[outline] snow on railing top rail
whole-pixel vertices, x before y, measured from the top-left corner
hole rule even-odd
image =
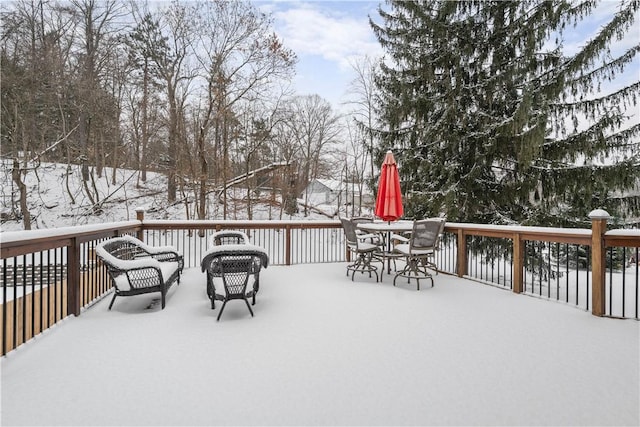
[[[509,233],[543,234],[559,234],[564,235],[587,236],[591,236],[591,229],[583,228],[571,228],[549,227],[532,226],[510,225],[481,224],[465,223],[459,223],[447,222],[446,226],[450,229],[459,229],[495,231]]]
[[[137,220],[114,222],[99,224],[92,224],[77,226],[71,226],[47,229],[27,230],[0,232],[0,244],[4,244],[16,242],[24,240],[59,238],[70,236],[75,236],[94,233],[109,230],[121,228],[130,228],[141,225],[141,222]]]
[[[142,224],[147,225],[159,226],[168,225],[179,225],[183,224],[192,225],[199,227],[205,227],[209,226],[213,228],[218,225],[223,226],[243,226],[252,225],[268,227],[279,226],[283,226],[318,225],[341,225],[340,220],[148,220],[144,219]]]

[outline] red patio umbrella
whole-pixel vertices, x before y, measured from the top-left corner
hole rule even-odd
[[[381,174],[379,179],[378,190],[375,208],[375,215],[386,221],[395,221],[403,215],[403,209],[399,175],[397,165],[392,152],[388,151],[385,156],[381,170]]]

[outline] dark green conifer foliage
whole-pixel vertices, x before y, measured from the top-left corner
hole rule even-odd
[[[381,94],[379,115],[385,128],[379,129],[380,155],[391,148],[399,162],[407,216],[419,217],[445,213],[451,221],[544,225],[583,226],[589,211],[600,206],[615,215],[640,215],[638,198],[614,196],[633,186],[640,177],[639,125],[622,127],[626,116],[635,108],[639,87],[637,80],[620,91],[596,99],[588,93],[604,81],[613,79],[631,63],[640,49],[639,43],[620,56],[612,57],[608,48],[615,39],[630,30],[638,10],[638,1],[624,3],[613,19],[573,56],[563,56],[561,35],[593,10],[596,2],[588,1],[577,4],[564,1],[391,1],[386,8],[378,9],[383,23],[370,22],[386,54],[375,81]],[[575,127],[582,116],[593,123],[586,129]],[[598,167],[600,160],[618,155],[618,161]]]

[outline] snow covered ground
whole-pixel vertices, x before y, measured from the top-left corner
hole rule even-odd
[[[149,172],[147,182],[138,181],[138,172],[119,168],[116,172],[117,179],[115,184],[111,183],[112,168],[105,168],[103,176],[90,183],[89,187],[99,195],[92,203],[83,189],[79,166],[74,165],[67,171],[67,165],[47,163],[42,163],[37,170],[31,169],[23,179],[28,191],[27,201],[32,220],[32,229],[41,229],[132,220],[136,218],[136,208],[143,208],[147,210],[145,217],[149,219],[186,219],[186,210],[184,202],[167,206],[166,195],[166,177],[161,174]],[[0,162],[0,211],[3,217],[12,217],[12,199],[16,210],[19,206],[17,189],[11,178],[11,164],[3,158]],[[253,210],[253,219],[327,219],[327,217],[316,212],[311,212],[305,218],[302,213],[291,216],[280,212],[280,208],[271,204],[256,203]],[[230,204],[227,219],[245,219],[249,216],[242,204]],[[3,221],[0,231],[18,231],[23,229],[21,219]],[[209,209],[210,219],[222,219],[222,207],[212,196]],[[194,213],[194,208],[191,204],[189,212]]]
[[[39,336],[1,359],[2,425],[640,425],[640,323],[636,321],[599,318],[581,310],[443,274],[437,275],[435,287],[416,291],[414,285],[391,286],[392,277],[385,275],[383,284],[358,274],[354,282],[345,276],[345,263],[272,266],[261,272],[261,290],[251,318],[243,302],[229,302],[220,322],[215,321],[219,308],[211,311],[205,291],[205,276],[197,269],[186,270],[180,286],[171,289],[164,311],[154,301],[156,294],[116,299],[113,310],[107,311],[109,297]]]

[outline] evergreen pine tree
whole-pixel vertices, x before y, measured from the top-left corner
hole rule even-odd
[[[637,141],[640,130],[638,124],[620,131],[626,112],[638,93],[638,81],[615,93],[591,100],[584,98],[603,79],[612,79],[630,63],[640,48],[636,45],[622,55],[602,62],[614,37],[625,33],[631,26],[638,8],[638,1],[625,4],[596,37],[569,58],[562,54],[561,30],[589,14],[595,4],[589,1],[584,3],[525,1],[390,1],[390,11],[379,8],[383,24],[370,23],[386,54],[376,80],[381,93],[379,115],[386,128],[380,130],[380,152],[393,149],[399,162],[407,215],[424,217],[445,212],[450,220],[470,222],[576,225],[595,207],[603,207],[615,213],[623,207],[610,196],[627,188],[640,176],[640,158]],[[596,167],[595,162],[616,153],[626,155],[626,160]],[[569,128],[582,114],[592,122],[588,129]],[[636,201],[626,205],[638,209]]]

